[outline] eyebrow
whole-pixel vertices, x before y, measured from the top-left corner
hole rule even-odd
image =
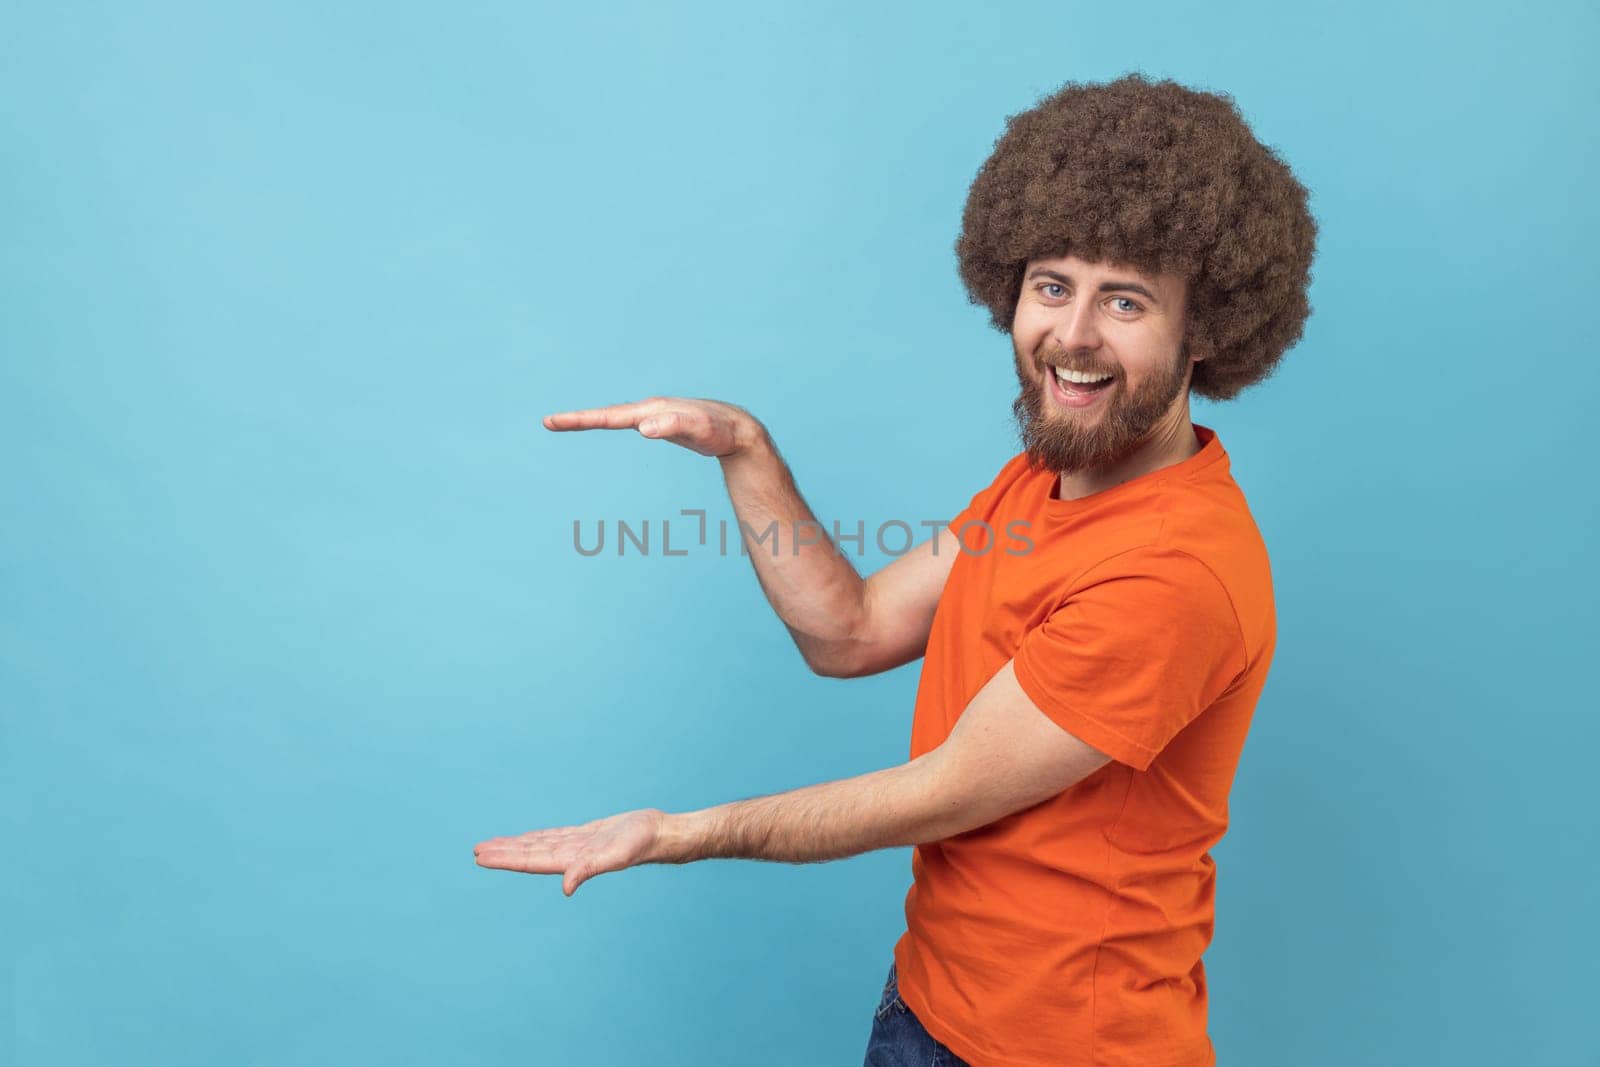
[[[1159,299],[1147,288],[1135,282],[1123,280],[1108,280],[1100,284],[1097,292],[1104,293],[1119,291],[1133,291],[1141,294],[1154,303],[1159,303]],[[1072,280],[1069,276],[1056,271],[1040,267],[1030,271],[1024,281],[1041,276],[1047,277],[1067,285],[1073,285]]]

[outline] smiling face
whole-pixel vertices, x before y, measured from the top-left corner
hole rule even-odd
[[[1121,460],[1155,433],[1187,421],[1187,392],[1191,363],[1183,338],[1187,281],[1182,275],[1156,275],[1070,256],[1031,260],[1027,265],[1011,328],[1020,392],[1012,407],[1028,454],[1047,469],[1069,473],[1091,470]],[[1098,381],[1062,382],[1055,368],[1066,370],[1071,377]]]

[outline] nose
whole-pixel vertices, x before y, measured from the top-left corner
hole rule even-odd
[[[1091,300],[1080,299],[1057,309],[1051,333],[1056,343],[1061,349],[1069,352],[1097,350],[1100,343],[1095,315],[1096,309]]]

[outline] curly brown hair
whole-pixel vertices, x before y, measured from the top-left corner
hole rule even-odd
[[[1273,150],[1257,141],[1228,94],[1202,92],[1133,72],[1106,84],[1067,83],[1032,108],[1008,117],[1004,131],[971,186],[956,247],[960,275],[972,303],[988,308],[994,327],[1009,333],[1025,266],[1030,259],[1072,255],[1155,273],[1181,273],[1190,280],[1185,344],[1207,356],[1195,365],[1190,390],[1213,400],[1227,400],[1271,374],[1287,349],[1298,341],[1312,309],[1307,296],[1317,233],[1305,188]]]

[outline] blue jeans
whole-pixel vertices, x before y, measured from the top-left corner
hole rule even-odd
[[[891,962],[886,983],[876,1010],[863,1067],[970,1067],[954,1053],[931,1036],[899,996],[895,963]]]

